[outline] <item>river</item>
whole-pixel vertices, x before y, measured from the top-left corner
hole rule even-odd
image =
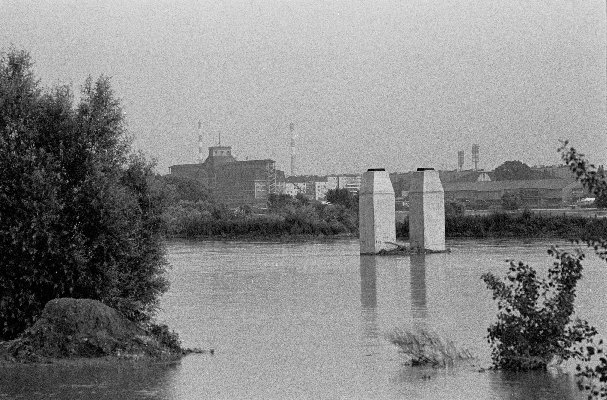
[[[546,251],[551,243],[544,241],[449,241],[452,253],[405,257],[359,257],[357,240],[341,240],[329,242],[279,243],[171,241],[167,244],[171,289],[163,296],[158,319],[178,331],[185,346],[214,349],[216,353],[190,355],[173,365],[92,365],[81,367],[49,366],[19,366],[0,370],[0,398],[48,399],[360,399],[585,399],[570,374],[560,371],[515,374],[491,371],[479,372],[479,366],[489,365],[490,350],[485,338],[488,325],[495,319],[496,307],[479,276],[488,271],[503,275],[507,268],[506,259],[521,259],[544,273],[552,262]],[[480,360],[473,366],[467,364],[445,369],[411,367],[385,336],[394,328],[428,327],[459,345],[469,348]],[[590,254],[584,263],[585,274],[579,288],[576,313],[603,332],[607,331],[607,291],[603,290],[607,277],[607,264]]]

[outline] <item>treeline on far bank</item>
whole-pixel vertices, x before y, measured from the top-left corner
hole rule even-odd
[[[214,200],[211,194],[198,182],[170,176],[165,176],[158,179],[167,200],[163,217],[165,237],[244,238],[266,238],[300,236],[358,236],[358,198],[344,189],[330,190],[327,196],[330,205],[310,200],[303,196],[271,195],[267,210],[262,214],[246,206],[233,210]],[[607,220],[581,216],[536,214],[528,210],[516,212],[497,211],[486,215],[466,215],[462,204],[446,201],[446,238],[496,238],[539,237],[562,238],[582,237],[586,235],[607,236]],[[396,223],[397,238],[408,239],[408,219]]]
[[[170,188],[169,193],[175,194],[163,213],[164,228],[166,236],[171,237],[234,238],[266,238],[292,236],[323,236],[358,235],[358,203],[357,198],[345,190],[336,190],[329,194],[332,204],[324,204],[320,202],[308,200],[305,196],[271,195],[268,204],[268,209],[262,213],[246,206],[233,210],[215,201],[208,193],[204,194],[194,187],[187,180],[163,177],[164,184]],[[196,200],[193,194],[201,194]]]
[[[490,214],[480,215],[447,214],[445,220],[445,234],[447,238],[559,238],[566,239],[592,237],[607,237],[607,219],[567,215],[549,215],[536,213],[526,210],[520,212],[510,213],[496,211]],[[407,240],[409,227],[407,218],[403,223],[397,223],[397,237]]]

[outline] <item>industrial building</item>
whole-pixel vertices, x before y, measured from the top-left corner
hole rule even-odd
[[[231,146],[218,146],[209,147],[208,156],[205,161],[193,164],[184,164],[169,166],[170,175],[198,180],[212,190],[215,199],[231,208],[235,208],[246,205],[258,208],[267,208],[268,194],[277,194],[284,190],[285,175],[283,171],[276,170],[275,161],[270,159],[239,161],[233,156]]]
[[[533,208],[558,207],[571,202],[585,194],[580,183],[576,181],[561,179],[542,179],[537,180],[494,181],[450,182],[444,183],[445,198],[467,202],[473,207],[480,208],[500,205],[502,197],[506,194],[516,195],[520,198],[524,206]]]

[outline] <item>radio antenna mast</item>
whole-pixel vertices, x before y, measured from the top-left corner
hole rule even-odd
[[[291,153],[291,165],[290,167],[292,176],[295,175],[296,152],[295,146],[296,136],[295,130],[294,123],[290,123],[289,128],[291,136],[291,141],[290,145]]]

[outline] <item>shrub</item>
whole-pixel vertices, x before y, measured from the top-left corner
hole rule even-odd
[[[535,270],[524,263],[511,261],[508,275],[502,281],[489,272],[481,277],[493,293],[493,298],[498,301],[498,321],[489,327],[488,339],[492,346],[492,356],[495,367],[510,370],[545,369],[554,358],[565,360],[578,354],[572,346],[593,336],[597,332],[584,321],[571,319],[574,309],[575,292],[577,283],[581,277],[583,253],[571,254],[553,247],[547,252],[556,259],[546,279],[538,278]]]
[[[167,289],[167,282],[162,275],[166,266],[161,239],[161,221],[162,197],[150,183],[153,179],[152,166],[140,155],[132,155],[124,127],[123,114],[106,78],[101,78],[94,83],[89,79],[84,86],[79,104],[73,108],[70,90],[62,86],[43,93],[32,73],[32,64],[27,52],[12,50],[0,58],[0,249],[0,339],[13,338],[30,326],[49,300],[61,297],[86,298],[100,300],[136,321],[146,321],[154,311],[161,293]]]
[[[164,324],[151,324],[149,328],[150,333],[157,339],[160,345],[166,347],[172,351],[179,352],[181,351],[181,343],[178,334],[175,332],[170,330],[168,326]]]

